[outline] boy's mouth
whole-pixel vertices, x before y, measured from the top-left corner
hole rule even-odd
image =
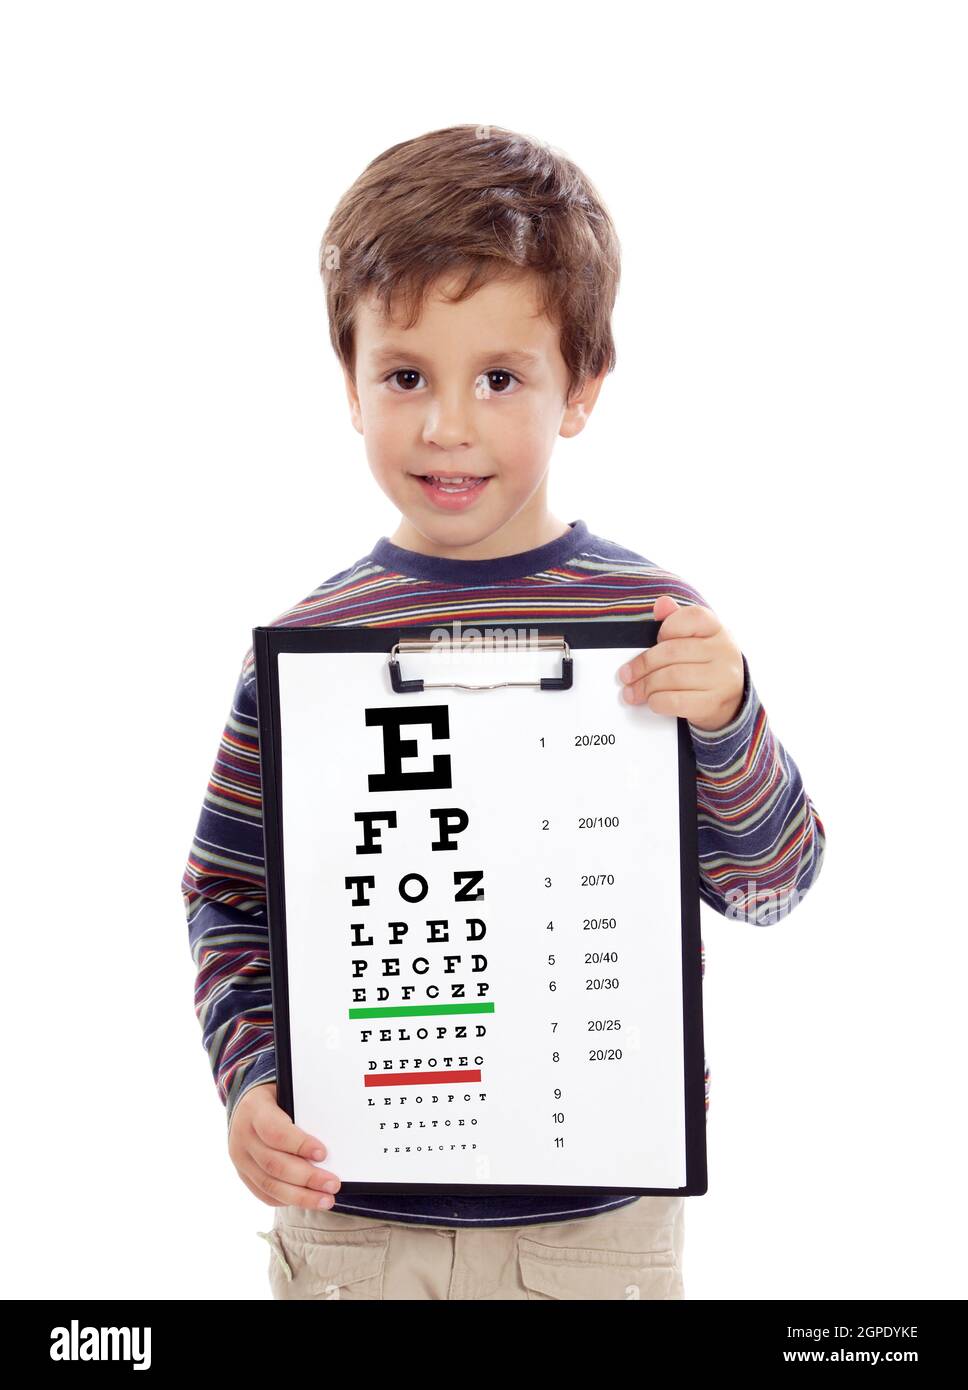
[[[428,475],[416,475],[420,480],[439,488],[444,491],[466,491],[485,482],[490,475],[452,474],[430,474]]]
[[[492,475],[447,474],[431,474],[427,475],[412,475],[420,484],[425,496],[437,505],[450,509],[471,505],[483,492]]]

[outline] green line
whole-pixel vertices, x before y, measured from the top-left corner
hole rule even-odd
[[[364,1018],[480,1013],[492,1013],[494,1009],[494,1002],[457,1004],[402,1006],[396,1006],[350,1009],[348,1015],[349,1019]]]

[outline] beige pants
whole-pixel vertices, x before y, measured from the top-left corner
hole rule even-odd
[[[293,1206],[275,1208],[273,1229],[258,1232],[271,1246],[269,1277],[273,1298],[309,1300],[382,1300],[635,1299],[668,1300],[685,1299],[681,1271],[684,1239],[684,1199],[680,1196],[645,1196],[626,1206],[592,1216],[551,1223],[486,1228],[418,1225]]]

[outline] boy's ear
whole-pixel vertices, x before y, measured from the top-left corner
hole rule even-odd
[[[351,420],[354,427],[359,433],[363,434],[362,416],[358,394],[355,384],[346,367],[343,366],[344,383],[350,408]]]
[[[583,430],[596,401],[607,372],[607,367],[595,377],[588,377],[570,394],[564,408],[559,433],[562,437],[573,437]]]

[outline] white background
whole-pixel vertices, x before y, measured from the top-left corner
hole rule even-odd
[[[335,202],[368,162],[390,145],[451,123],[493,123],[535,135],[577,160],[601,192],[623,241],[623,278],[614,324],[619,360],[585,432],[555,450],[551,508],[679,573],[699,590],[741,644],[774,728],[798,764],[828,832],[828,859],[816,890],[782,923],[759,929],[705,912],[710,1193],[686,1203],[686,1298],[965,1298],[964,1114],[963,687],[966,256],[964,6],[938,3],[523,4],[514,7],[100,2],[4,6],[0,37],[4,438],[6,949],[4,1108],[4,1297],[267,1298],[271,1214],[237,1178],[192,1002],[194,975],[178,884],[249,634],[367,552],[399,519],[370,475],[327,335],[317,248]]]

